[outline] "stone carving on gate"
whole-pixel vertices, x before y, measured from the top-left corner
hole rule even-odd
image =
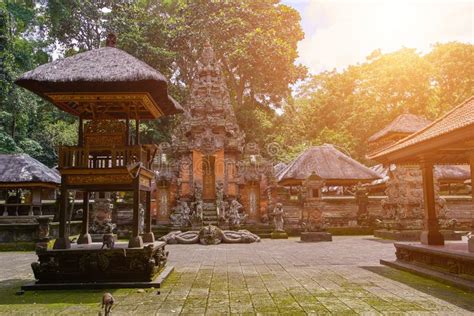
[[[377,221],[384,227],[390,229],[396,228],[399,229],[423,229],[424,210],[423,201],[423,186],[421,169],[417,166],[399,166],[391,165],[389,172],[391,174],[390,178],[387,182],[385,192],[387,197],[381,202],[383,212],[381,221]],[[445,200],[439,196],[439,188],[438,181],[435,181],[435,186],[436,208],[439,220],[444,226],[446,215],[448,211]]]

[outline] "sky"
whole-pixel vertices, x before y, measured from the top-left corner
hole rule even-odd
[[[283,3],[293,7],[299,11],[302,18],[302,26],[306,36],[298,45],[299,57],[298,61],[309,68],[310,73],[315,74],[325,70],[331,70],[335,68],[341,70],[352,64],[363,62],[368,55],[376,49],[381,49],[383,53],[394,51],[403,47],[415,48],[424,53],[429,51],[433,43],[455,41],[474,43],[474,0],[282,0]]]

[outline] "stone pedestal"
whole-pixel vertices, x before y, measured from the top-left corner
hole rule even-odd
[[[130,237],[128,245],[128,248],[138,248],[143,247],[143,240],[141,236],[138,236],[134,237]]]
[[[144,233],[142,236],[143,242],[146,243],[151,243],[155,242],[155,240],[154,233],[152,232],[148,232],[150,233]]]
[[[37,251],[38,258],[37,262],[32,263],[32,267],[35,277],[37,285],[46,284],[61,284],[65,287],[70,283],[90,283],[94,284],[102,282],[151,282],[165,266],[167,259],[167,253],[164,242],[157,242],[148,244],[144,247],[130,249],[125,242],[116,243],[114,249],[102,249],[102,243],[96,243],[81,245],[72,245],[70,249],[47,250],[43,249]]]
[[[79,244],[88,244],[92,243],[92,239],[91,234],[87,233],[88,234],[81,234],[78,239],[77,242]]]
[[[302,232],[301,235],[300,240],[303,242],[315,242],[328,241],[332,241],[332,234],[327,232]]]
[[[288,239],[288,234],[284,231],[273,231],[271,234],[271,239]]]

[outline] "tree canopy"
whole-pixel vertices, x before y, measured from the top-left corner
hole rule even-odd
[[[279,159],[287,161],[307,146],[325,143],[332,143],[359,159],[364,159],[366,152],[366,141],[369,136],[385,126],[398,115],[407,112],[434,119],[474,93],[474,45],[455,42],[434,44],[431,51],[424,54],[408,47],[386,54],[377,49],[363,62],[340,71],[325,71],[308,77],[306,68],[297,63],[297,43],[304,38],[298,11],[275,0],[244,0],[218,1],[196,0],[124,0],[18,1],[4,0],[0,5],[0,152],[26,152],[52,167],[57,161],[56,149],[59,144],[75,144],[77,125],[76,119],[60,111],[49,103],[14,85],[13,80],[22,73],[46,62],[102,46],[108,32],[115,32],[118,38],[118,47],[144,61],[171,79],[170,92],[177,100],[184,103],[193,78],[197,59],[205,42],[209,40],[222,63],[239,124],[246,134],[248,142],[257,142],[262,148],[271,142],[279,143],[284,150],[279,152]],[[170,132],[180,117],[142,123],[141,128],[144,141],[157,143],[170,139]],[[292,95],[292,86],[297,83],[298,91]]]

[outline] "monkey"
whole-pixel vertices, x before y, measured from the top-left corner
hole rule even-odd
[[[103,294],[102,301],[102,309],[104,309],[105,316],[111,315],[110,314],[110,312],[112,307],[114,303],[114,299],[112,295],[110,293],[106,292]]]
[[[104,234],[103,239],[103,244],[101,248],[102,249],[103,249],[105,245],[108,248],[112,249],[114,248],[115,240],[113,235],[109,234]]]

